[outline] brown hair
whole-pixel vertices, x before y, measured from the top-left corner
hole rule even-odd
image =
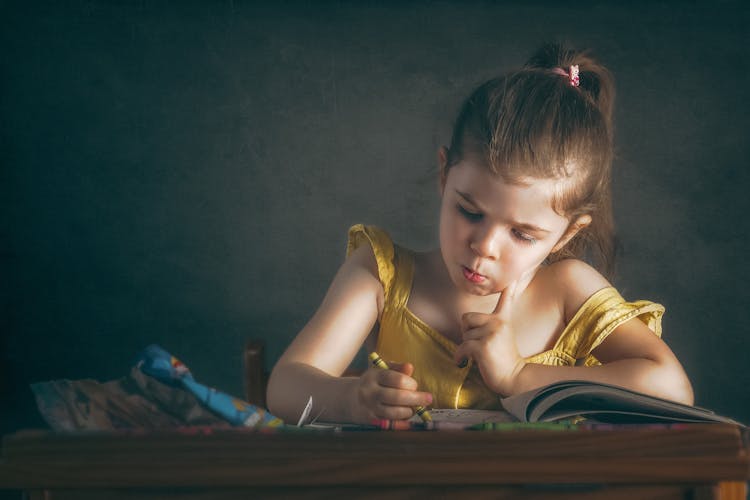
[[[446,169],[458,163],[467,152],[480,153],[492,173],[502,176],[506,182],[521,183],[526,178],[555,178],[563,181],[553,199],[553,209],[573,222],[581,215],[588,214],[593,218],[591,224],[582,230],[561,250],[549,256],[550,263],[567,257],[586,258],[591,251],[594,265],[610,279],[614,272],[615,246],[610,184],[613,149],[612,111],[614,98],[614,82],[610,73],[587,52],[580,52],[552,42],[543,46],[533,55],[522,69],[488,81],[476,89],[464,102],[456,120],[448,153]],[[579,86],[574,86],[567,75],[572,65],[579,65]]]

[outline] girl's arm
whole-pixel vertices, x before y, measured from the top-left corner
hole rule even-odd
[[[554,366],[526,363],[518,375],[513,393],[523,392],[544,385],[566,379],[585,380],[613,384],[655,396],[688,404],[693,404],[694,399],[692,387],[682,366],[669,347],[660,339],[640,320],[634,318],[617,327],[592,353],[603,365],[588,367]]]
[[[514,301],[511,288],[505,300],[501,298],[495,311],[491,314],[470,313],[465,315],[464,341],[455,358],[469,355],[476,361],[487,385],[503,396],[521,393],[548,384],[564,380],[585,380],[612,384],[660,397],[688,404],[694,403],[692,387],[681,365],[669,347],[638,319],[634,318],[619,326],[591,353],[601,362],[602,366],[551,366],[524,362],[518,352],[515,342],[515,334],[509,327]],[[598,272],[583,262],[572,259],[555,263],[555,288],[563,299],[566,323],[587,299],[597,291],[611,285]]]
[[[694,399],[692,387],[682,366],[670,348],[638,318],[633,318],[617,327],[592,353],[602,365],[589,367],[555,367],[527,363],[519,375],[515,392],[519,392],[565,379],[588,380],[622,386],[637,391],[687,404],[693,404]],[[602,288],[612,285],[594,269],[582,261],[571,259],[557,263],[559,268],[556,272],[557,281],[562,287],[560,291],[565,298],[564,303],[566,324],[589,297]]]
[[[391,370],[368,370],[360,377],[341,377],[372,330],[383,304],[383,289],[377,276],[377,265],[371,249],[364,244],[351,254],[338,271],[320,307],[287,349],[273,369],[268,383],[267,400],[270,411],[288,422],[296,422],[309,398],[313,398],[313,416],[322,412],[320,419],[326,421],[366,422],[373,418],[408,418],[412,413],[411,406],[428,405],[429,394],[416,391],[416,381],[410,377],[413,366],[393,365]]]

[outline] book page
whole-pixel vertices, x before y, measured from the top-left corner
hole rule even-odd
[[[602,421],[632,422],[655,421],[684,422],[724,422],[742,425],[730,419],[716,414],[703,408],[686,405],[607,384],[575,380],[555,383],[500,400],[503,407],[524,422],[547,422],[579,415],[590,416]]]
[[[507,412],[502,410],[485,410],[463,409],[429,409],[433,422],[445,422],[458,424],[471,425],[482,423],[507,422],[514,422],[519,421]],[[411,419],[416,422],[420,421],[419,417],[416,416]]]
[[[527,411],[532,401],[542,392],[544,388],[541,388],[501,399],[501,403],[504,409],[512,415],[518,420],[525,422],[529,422]]]

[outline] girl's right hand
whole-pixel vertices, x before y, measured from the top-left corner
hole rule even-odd
[[[416,380],[411,377],[415,367],[410,363],[401,364],[389,362],[389,369],[387,370],[371,367],[360,376],[356,394],[359,421],[369,422],[375,419],[402,420],[410,418],[414,415],[414,406],[429,406],[433,400],[431,393],[417,391],[418,385]]]

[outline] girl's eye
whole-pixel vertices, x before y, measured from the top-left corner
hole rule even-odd
[[[466,209],[459,203],[457,206],[459,213],[471,222],[475,222],[481,220],[483,214],[479,213],[472,212]]]
[[[512,232],[514,237],[519,241],[524,244],[528,244],[531,245],[536,244],[537,240],[513,228]]]

